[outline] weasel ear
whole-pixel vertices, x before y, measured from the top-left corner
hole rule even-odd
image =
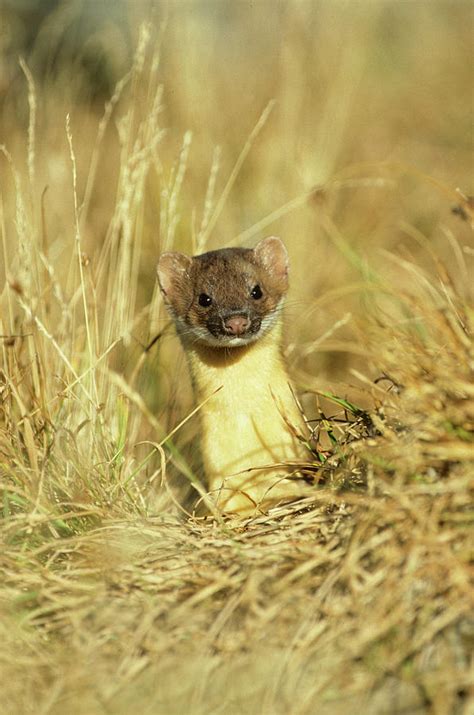
[[[279,281],[284,289],[286,290],[288,283],[289,260],[287,250],[281,239],[272,236],[261,240],[257,244],[253,250],[258,261],[275,280]]]
[[[157,269],[158,282],[166,303],[174,304],[182,293],[184,285],[188,278],[192,260],[189,256],[176,252],[164,252],[159,259]]]

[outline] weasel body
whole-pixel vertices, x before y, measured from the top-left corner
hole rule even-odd
[[[159,284],[167,307],[174,320],[188,359],[197,402],[210,398],[201,411],[202,433],[202,454],[210,491],[215,501],[224,511],[246,513],[298,495],[302,492],[298,482],[287,477],[295,471],[303,452],[294,430],[302,433],[303,421],[291,390],[281,351],[281,309],[288,286],[288,259],[285,247],[278,238],[263,239],[254,249],[222,249],[191,258],[176,252],[161,254],[158,267]]]

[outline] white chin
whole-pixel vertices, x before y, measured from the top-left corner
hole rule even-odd
[[[247,335],[239,336],[222,336],[218,338],[211,335],[205,337],[202,341],[206,344],[213,347],[229,348],[243,346],[256,341],[260,336],[260,330],[259,332]]]

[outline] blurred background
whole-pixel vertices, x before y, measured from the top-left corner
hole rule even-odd
[[[0,542],[0,654],[1,710],[6,713],[172,713],[263,712],[468,713],[472,635],[469,543],[474,415],[472,384],[473,215],[473,65],[474,3],[470,0],[0,0]],[[285,311],[285,355],[317,446],[330,454],[317,473],[313,505],[285,508],[243,524],[180,519],[200,470],[199,428],[183,354],[155,285],[158,253],[173,248],[190,253],[232,245],[250,246],[272,233],[285,240],[291,259],[290,290]],[[308,450],[309,468],[319,459]]]
[[[474,6],[470,1],[333,0],[185,1],[156,2],[141,0],[0,0],[0,140],[11,157],[0,156],[1,185],[8,265],[0,268],[0,280],[22,278],[18,218],[18,185],[28,200],[32,229],[46,254],[66,303],[71,306],[76,284],[70,268],[76,228],[67,115],[77,171],[77,197],[84,262],[94,290],[99,354],[121,333],[133,336],[116,361],[121,371],[134,371],[143,349],[168,322],[156,294],[155,267],[159,251],[172,247],[189,252],[238,244],[251,246],[264,235],[279,234],[290,249],[292,284],[287,310],[287,356],[300,390],[351,382],[350,369],[365,367],[364,332],[374,286],[409,291],[420,278],[404,268],[401,261],[412,258],[427,275],[434,274],[437,259],[444,261],[455,282],[473,253],[467,217],[459,207],[458,187],[467,196],[472,193],[473,28]],[[165,410],[170,425],[185,408],[178,400],[177,413],[168,406],[186,372],[182,359],[176,372],[177,345],[174,339],[163,339],[141,366],[142,391],[154,411]],[[172,376],[156,386],[157,365],[173,365]],[[129,246],[129,273],[115,257],[123,243]],[[128,295],[118,309],[111,281]],[[112,326],[111,310],[122,316]]]

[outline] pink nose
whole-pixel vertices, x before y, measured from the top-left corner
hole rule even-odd
[[[241,335],[247,330],[250,325],[250,321],[247,317],[243,316],[232,316],[224,321],[224,325],[227,332],[233,335]]]

